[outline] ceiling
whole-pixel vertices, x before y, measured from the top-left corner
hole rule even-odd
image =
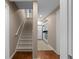
[[[42,15],[42,18],[46,17],[50,12],[55,10],[60,4],[60,0],[39,0],[38,4],[39,3],[38,7],[39,5],[39,16]]]
[[[33,5],[32,1],[27,1],[29,2],[25,1],[17,1],[15,2],[18,7],[18,8],[23,9],[32,9],[33,8],[32,4]]]
[[[59,5],[60,4],[60,0],[38,0],[38,6],[39,10],[38,8],[39,15],[39,19],[42,18],[46,17],[50,12],[55,10]],[[22,1],[15,1],[15,2],[18,7],[18,8],[25,9],[32,9],[33,8],[33,4],[32,1],[24,1],[20,0]],[[41,18],[40,16],[41,14]]]

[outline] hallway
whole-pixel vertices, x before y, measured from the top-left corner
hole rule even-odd
[[[36,59],[59,59],[59,56],[55,53],[52,51],[39,51],[38,54],[38,58]],[[32,52],[16,52],[16,53],[12,59],[32,59]]]
[[[38,40],[38,44],[37,48],[38,46],[38,51],[53,51],[53,49],[47,44],[49,43],[47,43],[43,40]]]

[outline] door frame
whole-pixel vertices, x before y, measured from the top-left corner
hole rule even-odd
[[[9,6],[5,1],[5,59],[10,59],[10,53],[9,52],[10,50],[9,45],[10,47],[9,42],[10,44],[9,39],[10,41],[9,36],[10,31],[9,30],[10,26],[10,22],[8,21],[10,21],[9,16]]]
[[[70,42],[67,41],[70,40],[69,38],[71,38],[71,41],[73,41],[73,19],[72,18],[73,18],[72,13],[73,13],[72,11],[73,11],[72,7],[73,7],[73,3],[72,2],[74,2],[72,0],[60,0],[60,22],[62,23],[60,25],[62,26],[60,28],[62,29],[60,30],[61,33],[60,33],[60,59],[70,59],[68,58],[68,54],[69,52],[68,52],[69,49],[68,47]],[[71,45],[73,45],[72,42],[71,42]],[[68,36],[70,32],[70,36]],[[72,56],[73,56],[73,52],[72,52]],[[70,26],[71,28],[68,27]],[[70,21],[70,22],[69,21]],[[71,25],[71,26],[70,25]],[[70,30],[70,31],[69,31]]]

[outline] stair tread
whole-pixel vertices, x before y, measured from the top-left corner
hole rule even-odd
[[[17,49],[20,50],[33,50],[31,49]]]
[[[32,36],[32,34],[22,34],[22,36]]]
[[[18,43],[32,43],[32,40],[19,40]]]
[[[26,37],[28,36],[24,37],[23,36],[20,38],[26,38],[24,39],[29,38],[33,38],[31,37]]]
[[[31,39],[19,39],[22,40],[33,40]]]
[[[33,50],[31,49],[16,49],[16,51],[28,51],[29,52]]]
[[[31,45],[29,44],[25,45],[21,44],[16,46],[19,47],[23,47],[27,48],[28,47],[32,47],[32,43]]]
[[[15,49],[32,49],[32,47],[18,47]]]
[[[29,52],[33,50],[31,49],[15,49],[18,51],[28,51]]]
[[[24,44],[28,45],[32,45],[32,43],[17,43],[19,44],[23,44],[24,46]]]
[[[31,34],[33,33],[28,33],[24,32],[21,34]]]
[[[32,38],[32,36],[28,36],[30,35],[26,36],[21,36],[22,39],[23,37],[26,38]]]
[[[32,36],[32,34],[22,34],[22,36]]]

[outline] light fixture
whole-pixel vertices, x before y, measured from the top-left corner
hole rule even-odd
[[[40,19],[42,16],[43,15],[40,15]]]

